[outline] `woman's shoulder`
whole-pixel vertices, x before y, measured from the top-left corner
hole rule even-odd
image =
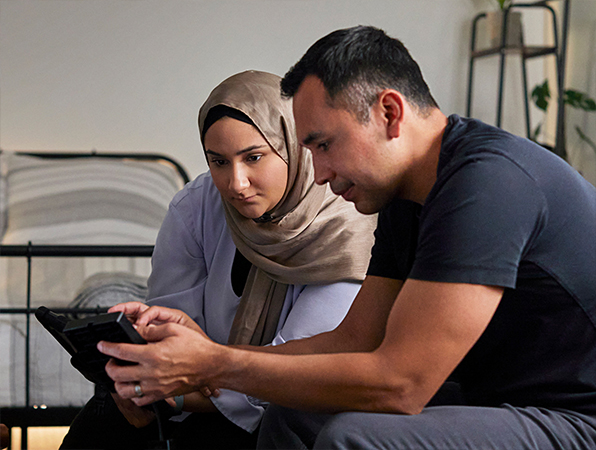
[[[198,176],[193,180],[185,185],[183,189],[177,193],[171,201],[168,215],[171,217],[176,217],[184,223],[186,227],[196,235],[196,233],[202,234],[202,230],[208,230],[213,231],[221,229],[225,224],[225,215],[220,194],[213,182],[210,173],[206,172]]]
[[[209,206],[217,208],[221,206],[221,197],[213,182],[210,172],[206,172],[199,175],[194,179],[185,185],[173,198],[170,205],[178,209],[187,207],[194,208],[204,208]]]

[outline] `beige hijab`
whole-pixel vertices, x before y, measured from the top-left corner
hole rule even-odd
[[[373,231],[376,226],[376,215],[366,216],[357,212],[353,205],[332,193],[328,187],[315,184],[310,152],[298,145],[292,113],[291,100],[282,99],[280,93],[280,78],[272,74],[255,71],[246,71],[228,78],[215,88],[199,111],[199,126],[201,137],[207,113],[216,105],[224,105],[239,110],[249,117],[270,145],[288,165],[288,183],[282,200],[267,214],[267,221],[258,221],[244,217],[227,202],[223,202],[227,223],[236,247],[252,264],[229,337],[229,344],[263,345],[271,342],[275,335],[288,284],[325,284],[342,281],[360,282],[364,279],[373,242]]]

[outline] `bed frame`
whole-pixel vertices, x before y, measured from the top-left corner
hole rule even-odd
[[[81,407],[45,407],[31,404],[30,397],[30,329],[31,317],[35,312],[36,308],[32,307],[31,302],[32,258],[55,257],[65,258],[74,257],[151,257],[154,245],[35,245],[30,242],[25,245],[0,245],[0,257],[7,257],[26,258],[27,271],[26,303],[24,308],[11,307],[7,308],[0,308],[0,314],[24,315],[26,322],[25,351],[25,407],[3,407],[0,416],[0,421],[9,428],[16,427],[22,428],[21,449],[28,449],[27,428],[35,426],[69,426]],[[146,154],[98,153],[94,151],[87,153],[60,153],[18,152],[19,155],[34,156],[39,158],[54,159],[84,158],[129,159],[145,161],[162,161],[173,165],[184,183],[189,182],[189,176],[183,167],[174,159],[160,154]],[[53,308],[58,313],[104,313],[107,308]]]

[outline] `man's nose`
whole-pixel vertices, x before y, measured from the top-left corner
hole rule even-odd
[[[315,174],[315,182],[320,185],[330,182],[334,177],[333,171],[330,168],[327,162],[323,160],[320,156],[315,156],[313,153],[313,163]]]

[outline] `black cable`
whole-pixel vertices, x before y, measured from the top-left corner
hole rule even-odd
[[[165,439],[163,428],[162,417],[158,402],[152,403],[152,407],[156,417],[158,430],[158,437],[160,444],[165,444],[164,449],[171,450],[171,443],[169,439]]]

